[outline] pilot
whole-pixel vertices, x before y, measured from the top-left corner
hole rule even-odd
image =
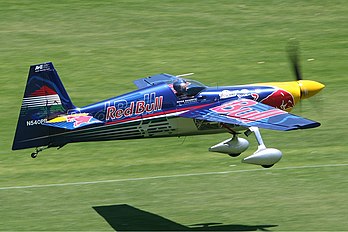
[[[181,78],[179,78],[173,83],[173,87],[176,92],[177,96],[179,97],[183,97],[187,96],[187,92],[188,86],[191,84],[185,80]]]

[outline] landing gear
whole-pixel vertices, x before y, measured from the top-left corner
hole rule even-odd
[[[234,134],[232,138],[226,140],[211,147],[209,149],[210,152],[217,152],[227,154],[232,157],[237,157],[249,147],[249,143],[246,139],[237,137],[237,134]]]
[[[45,146],[41,147],[37,147],[35,150],[35,152],[31,153],[31,158],[36,158],[38,155],[38,153],[44,150],[49,148],[49,146]]]
[[[39,153],[34,152],[32,154],[31,152],[31,157],[34,158],[36,158],[38,154]]]
[[[32,154],[31,152],[31,157],[34,158],[36,158],[38,156],[39,152],[40,152],[49,148],[53,147],[57,147],[57,151],[58,150],[67,144],[68,143],[63,143],[59,145],[50,143],[50,144],[46,146],[36,147],[34,152]]]
[[[242,160],[243,163],[258,165],[262,166],[264,168],[270,168],[282,158],[282,153],[280,150],[273,148],[267,148],[262,139],[261,134],[258,127],[250,127],[244,134],[249,137],[253,132],[258,143],[258,147],[257,151]],[[209,148],[209,152],[217,152],[227,154],[232,157],[237,157],[249,147],[249,143],[246,139],[238,137],[238,133],[232,129],[229,125],[221,124],[221,127],[225,128],[228,132],[232,134],[232,138],[228,139],[213,146]]]
[[[242,162],[251,164],[260,165],[265,168],[270,168],[282,158],[282,153],[280,150],[273,148],[267,148],[264,143],[261,136],[259,129],[260,128],[254,127],[250,127],[245,133],[245,135],[249,136],[253,132],[258,143],[258,147],[257,151],[253,154],[243,159]]]
[[[274,166],[274,164],[270,165],[260,165],[264,168],[270,168]]]
[[[228,154],[229,156],[233,157],[237,157],[242,153],[235,153],[237,154],[231,153],[233,154]]]

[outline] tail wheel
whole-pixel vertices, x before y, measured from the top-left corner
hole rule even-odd
[[[31,152],[31,157],[34,158],[36,158],[38,154],[34,152],[32,154]]]

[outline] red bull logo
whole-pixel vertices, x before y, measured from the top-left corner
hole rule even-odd
[[[282,89],[278,89],[264,99],[261,102],[270,106],[272,106],[278,108],[282,110],[289,110],[294,107],[295,103],[293,95],[287,91],[286,91]]]
[[[234,101],[212,108],[211,110],[217,113],[225,115],[239,120],[244,123],[249,123],[253,121],[258,121],[282,114],[286,114],[286,112],[276,109],[270,108],[264,105],[259,104],[258,102],[247,99],[242,99]]]
[[[74,115],[68,115],[67,118],[67,122],[73,122],[74,124],[74,128],[76,128],[82,125],[83,124],[87,124],[91,122],[89,121],[91,121],[93,117],[91,116],[86,115],[88,114],[78,114]]]
[[[127,105],[127,101],[119,101],[122,102],[115,106],[111,106],[107,107],[106,112],[106,121],[111,120],[120,119],[124,117],[129,117],[139,115],[141,115],[145,113],[150,113],[158,111],[162,109],[163,97],[164,96],[160,96],[158,97],[154,97],[153,102],[148,102],[148,103],[144,100],[137,101],[133,101],[128,104]],[[145,99],[149,97],[148,94],[143,98]],[[125,105],[129,107],[125,107],[127,108],[121,107]]]

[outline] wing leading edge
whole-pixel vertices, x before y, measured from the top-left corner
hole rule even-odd
[[[219,122],[229,124],[233,124],[245,127],[249,127],[253,126],[266,129],[286,131],[292,130],[312,128],[320,126],[320,123],[304,118],[270,106],[248,99],[239,99],[222,103],[218,102],[202,108],[190,110],[179,115],[181,117],[191,118],[215,122]]]

